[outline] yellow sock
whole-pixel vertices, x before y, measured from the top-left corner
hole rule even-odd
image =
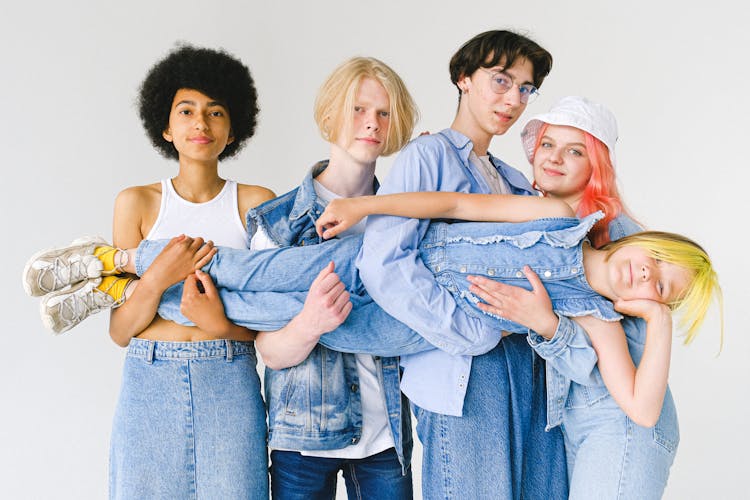
[[[99,246],[94,249],[94,255],[99,258],[103,265],[103,269],[102,274],[105,275],[115,274],[123,271],[115,264],[115,258],[119,249],[109,246]]]
[[[116,305],[125,300],[125,291],[127,287],[133,280],[132,278],[127,278],[119,276],[107,276],[102,278],[100,285],[97,288],[103,292],[111,296],[114,300]]]

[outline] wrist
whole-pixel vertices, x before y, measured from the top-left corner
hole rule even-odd
[[[559,320],[558,316],[555,314],[550,315],[552,316],[548,316],[539,322],[533,329],[535,332],[543,337],[547,340],[551,340],[554,336],[558,328]]]
[[[217,321],[211,321],[212,328],[210,330],[211,335],[217,338],[229,338],[230,335],[235,325],[228,320],[229,319],[224,318],[223,320]],[[203,330],[206,331],[205,327]]]
[[[297,341],[306,344],[316,344],[322,335],[327,332],[316,329],[311,326],[311,322],[306,320],[304,316],[304,311],[293,318],[287,325],[289,331],[290,331]]]
[[[165,283],[154,273],[150,273],[147,271],[138,279],[138,288],[141,292],[139,293],[147,293],[161,296],[172,284]]]
[[[649,324],[658,325],[671,325],[672,321],[672,316],[669,310],[666,305],[659,304],[647,313],[643,315],[643,319]]]

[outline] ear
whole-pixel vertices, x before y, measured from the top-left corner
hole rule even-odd
[[[171,132],[169,128],[168,128],[164,130],[162,134],[163,138],[168,142],[173,142],[173,138],[171,134]]]
[[[468,93],[471,87],[471,80],[469,76],[463,75],[457,80],[457,85],[463,94],[464,94]]]
[[[227,140],[226,144],[228,145],[234,142],[235,138],[233,134],[233,131],[230,130],[230,133]]]

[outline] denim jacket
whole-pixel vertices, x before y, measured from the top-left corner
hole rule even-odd
[[[583,350],[586,346],[592,347],[587,335],[575,335],[576,325],[570,318],[560,315],[560,322],[553,338],[549,341],[532,331],[529,331],[528,342],[537,353],[546,360],[547,410],[547,431],[562,423],[563,412],[571,392],[571,385],[576,384],[576,399],[584,399],[590,404],[607,396],[608,392],[596,365],[585,380],[572,380],[554,368],[562,359],[569,357],[571,352]],[[620,215],[609,223],[609,238],[613,241],[642,230],[632,219],[625,215]],[[642,343],[645,322],[641,319],[625,317],[622,322],[628,341],[632,355],[634,355],[632,346],[638,342]],[[639,354],[637,359],[633,359],[637,363],[640,358]],[[568,360],[563,364],[569,364]]]
[[[476,303],[480,300],[470,290],[471,283],[465,277],[471,275],[486,276],[506,284],[531,288],[523,273],[523,266],[527,265],[537,273],[549,295],[553,310],[557,313],[573,317],[591,315],[605,321],[618,321],[622,318],[610,301],[591,288],[584,274],[583,255],[583,243],[589,230],[604,215],[598,212],[583,218],[546,218],[520,223],[452,223],[432,222],[420,244],[420,257],[436,277],[436,281],[449,291],[458,305],[468,314],[481,319],[492,317],[491,327],[512,333],[528,333],[527,328],[511,320],[476,309]]]
[[[339,449],[358,442],[362,432],[361,398],[358,391],[359,381],[355,355],[334,351],[318,344],[305,361],[296,366],[281,370],[265,369],[265,388],[269,425],[269,444],[271,448],[298,450],[324,450]],[[322,243],[315,229],[315,221],[325,208],[314,189],[313,181],[329,164],[325,160],[314,165],[299,187],[248,211],[247,216],[248,233],[253,234],[260,226],[277,246],[296,246]],[[410,418],[406,398],[402,400],[398,357],[376,357],[375,361],[378,371],[378,378],[384,393],[389,423],[398,456],[404,472],[410,463],[412,442]],[[374,189],[379,187],[376,179]]]

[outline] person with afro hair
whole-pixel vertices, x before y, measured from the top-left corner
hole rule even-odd
[[[117,344],[128,347],[111,438],[110,463],[110,498],[188,498],[196,495],[206,498],[268,498],[268,484],[265,413],[256,366],[253,332],[228,322],[217,294],[207,294],[207,300],[185,306],[185,312],[197,326],[187,327],[159,318],[156,313],[160,297],[168,287],[186,277],[175,272],[175,256],[168,248],[128,301],[111,312],[110,335]],[[113,237],[114,245],[128,249],[144,239],[168,238],[183,235],[200,235],[218,244],[246,248],[250,240],[244,220],[245,212],[275,195],[268,189],[221,178],[218,173],[219,160],[235,156],[254,133],[258,114],[257,91],[247,66],[225,51],[180,44],[150,69],[139,90],[138,109],[145,130],[155,149],[165,157],[177,160],[177,175],[151,184],[124,189],[115,199]],[[129,282],[112,276],[102,278],[96,290],[110,293]]]

